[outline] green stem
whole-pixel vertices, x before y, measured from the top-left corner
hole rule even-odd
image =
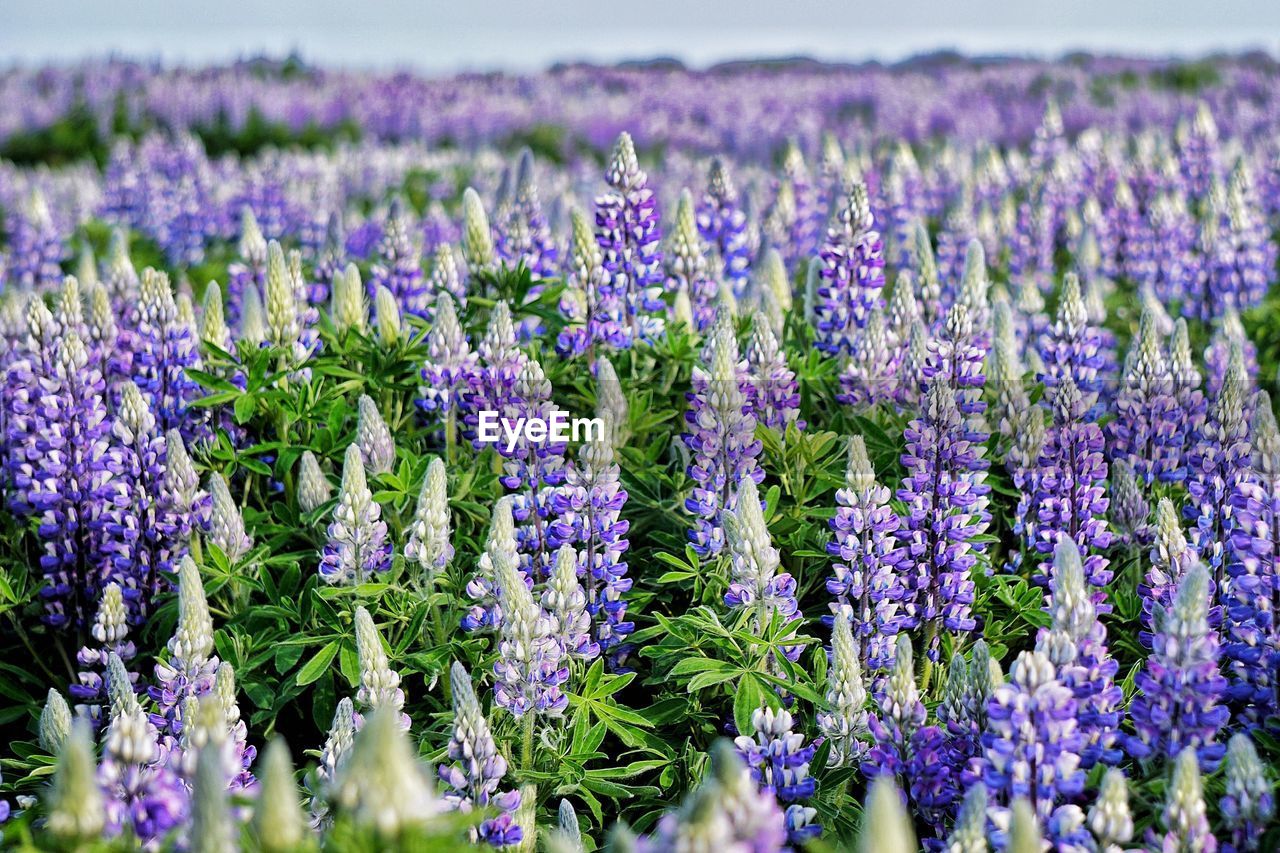
[[[522,752],[521,769],[526,772],[533,768],[534,741],[534,732],[536,717],[534,711],[528,711],[522,723]]]

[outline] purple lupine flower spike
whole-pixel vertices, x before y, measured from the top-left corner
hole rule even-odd
[[[816,750],[816,744],[806,745],[803,734],[794,731],[792,715],[785,709],[776,711],[767,707],[753,711],[752,722],[756,737],[741,735],[735,739],[735,747],[762,791],[772,792],[785,808],[788,841],[797,846],[821,834],[822,827],[816,820],[816,810],[802,804],[816,793],[816,780],[808,774],[809,764]]]
[[[76,660],[81,667],[77,683],[71,685],[69,691],[73,699],[78,701],[75,708],[77,714],[90,720],[97,729],[106,723],[104,709],[108,696],[104,674],[108,659],[112,654],[124,663],[131,661],[138,654],[134,643],[129,640],[128,613],[120,585],[109,582],[104,588],[96,617],[90,632],[95,645],[86,645],[77,652]],[[137,680],[137,673],[129,675],[131,688]]]
[[[373,400],[367,395],[361,395],[358,401],[358,419],[355,443],[359,450],[362,459],[369,474],[376,475],[388,473],[393,469],[395,461],[395,445],[389,429]]]
[[[969,632],[977,626],[969,611],[975,597],[971,571],[977,560],[971,539],[985,527],[980,504],[986,488],[981,483],[983,460],[969,437],[953,390],[939,373],[929,383],[923,414],[908,425],[905,434],[907,443],[902,462],[907,472],[897,496],[907,505],[907,514],[898,537],[905,551],[904,569],[910,584],[901,604],[900,626],[905,629],[924,627],[927,640],[924,648],[930,659],[937,659],[942,631]]]
[[[413,235],[414,227],[401,199],[395,198],[392,202],[386,218],[383,234],[378,246],[378,261],[373,265],[368,285],[370,299],[374,298],[379,287],[386,287],[396,299],[402,311],[420,316],[426,316],[429,301],[421,264],[421,256]]]
[[[170,745],[175,744],[183,728],[183,714],[188,700],[212,691],[219,659],[212,655],[214,645],[213,626],[199,571],[193,560],[188,555],[180,561],[178,573],[179,610],[177,627],[167,646],[169,654],[167,661],[157,661],[155,668],[155,685],[150,688],[150,695],[157,705],[157,711],[150,719]]]
[[[706,191],[698,205],[696,220],[698,232],[703,240],[713,248],[721,264],[718,277],[728,282],[739,297],[744,293],[751,261],[746,216],[740,205],[739,197],[727,164],[721,157],[712,160],[709,170]]]
[[[1165,833],[1162,838],[1151,833],[1148,839],[1150,844],[1164,850],[1203,853],[1216,853],[1218,845],[1209,823],[1196,750],[1189,745],[1176,755],[1172,779],[1166,791],[1165,803],[1160,818]]]
[[[987,731],[983,736],[983,749],[986,763],[985,782],[998,804],[1009,804],[1020,798],[1028,798],[1041,821],[1049,821],[1060,804],[1079,795],[1083,791],[1084,775],[1079,766],[1080,735],[1076,718],[1076,703],[1072,691],[1058,680],[1053,663],[1042,652],[1022,652],[1014,663],[1009,682],[996,688],[989,702]]]
[[[779,572],[780,558],[770,539],[756,485],[750,478],[745,478],[739,488],[733,508],[722,515],[726,548],[731,560],[731,575],[729,587],[724,597],[725,605],[731,609],[744,611],[752,615],[751,625],[755,634],[760,635],[776,615],[785,623],[800,621],[800,616],[796,599],[796,582],[789,573]],[[792,660],[798,659],[801,646],[786,647],[786,656]]]
[[[568,706],[568,697],[562,693],[561,686],[568,680],[569,671],[562,647],[554,633],[551,621],[536,602],[517,566],[508,555],[496,550],[494,565],[501,617],[499,656],[494,665],[495,685],[494,690],[495,702],[519,719],[529,712],[558,718]]]
[[[473,841],[479,840],[496,847],[518,844],[523,839],[523,830],[515,821],[515,815],[521,804],[521,794],[517,791],[498,791],[507,772],[507,761],[499,751],[472,685],[471,677],[461,663],[454,661],[450,673],[454,719],[447,757],[454,763],[438,768],[439,778],[451,789],[443,794],[444,802],[462,812],[493,807],[498,814],[485,820],[472,830]]]
[[[794,371],[788,366],[786,355],[781,348],[767,318],[763,312],[758,311],[753,315],[751,335],[747,351],[748,372],[754,392],[753,405],[758,423],[784,433],[788,425],[794,423],[801,430],[805,422],[798,420],[800,397]]]
[[[695,218],[693,198],[686,188],[680,195],[674,225],[669,235],[665,261],[667,280],[666,289],[675,293],[683,293],[688,299],[693,311],[695,331],[704,332],[711,324],[715,315],[715,303],[718,289],[717,280],[710,271]]]
[[[1110,465],[1111,493],[1109,508],[1109,518],[1116,533],[1115,541],[1123,546],[1132,548],[1149,545],[1152,539],[1151,508],[1144,490],[1129,464],[1121,458]]]
[[[1078,546],[1065,538],[1060,539],[1055,549],[1047,608],[1051,617],[1050,628],[1041,630],[1036,649],[1045,654],[1056,667],[1058,680],[1073,692],[1077,705],[1081,767],[1086,771],[1099,762],[1115,765],[1121,757],[1120,750],[1113,748],[1122,715],[1123,691],[1114,683],[1119,664],[1108,653],[1106,628],[1097,618],[1097,609],[1086,587],[1083,567]]]
[[[1198,555],[1209,567],[1214,591],[1221,591],[1230,559],[1231,539],[1235,524],[1234,511],[1228,500],[1238,485],[1246,476],[1250,457],[1247,405],[1248,383],[1240,348],[1233,348],[1221,389],[1199,431],[1197,439],[1187,453],[1187,488],[1189,499],[1184,508],[1184,516],[1192,522],[1190,540]]]
[[[603,291],[610,313],[616,312],[628,346],[643,340],[653,340],[662,334],[664,328],[661,274],[662,253],[659,249],[661,234],[654,192],[648,187],[648,176],[640,168],[631,136],[623,131],[616,144],[605,176],[612,190],[596,200],[596,237],[603,256],[603,265],[609,276]]]
[[[907,576],[900,571],[905,556],[896,537],[901,521],[889,504],[891,491],[877,482],[862,436],[856,435],[850,438],[845,486],[836,492],[837,510],[830,523],[834,538],[827,546],[828,552],[836,559],[833,576],[827,580],[826,588],[835,599],[831,606],[835,622],[847,622],[855,628],[860,668],[870,673],[888,668],[892,661],[893,638],[899,629],[898,610],[903,599],[910,595]]]
[[[1187,570],[1178,583],[1176,596],[1170,606],[1157,610],[1152,652],[1136,680],[1137,689],[1129,710],[1137,733],[1126,741],[1126,748],[1135,758],[1144,759],[1154,755],[1172,759],[1186,748],[1194,749],[1207,773],[1216,767],[1224,752],[1224,746],[1216,741],[1217,733],[1230,717],[1227,707],[1219,704],[1228,684],[1219,671],[1219,637],[1210,624],[1211,581],[1203,564],[1197,563]]]
[[[1259,720],[1276,713],[1280,683],[1274,673],[1280,641],[1277,631],[1274,602],[1280,587],[1276,554],[1280,552],[1280,435],[1268,393],[1258,391],[1253,404],[1251,473],[1237,483],[1230,500],[1235,516],[1224,613],[1224,651],[1229,660],[1228,671],[1232,679],[1231,698],[1242,705],[1249,719]]]
[[[538,194],[532,153],[527,147],[519,152],[513,196],[499,217],[496,226],[498,237],[495,247],[498,255],[512,267],[522,262],[535,279],[553,278],[559,267],[558,249],[546,221]],[[531,291],[529,295],[536,295],[536,291]]]
[[[695,368],[689,408],[685,415],[687,427],[682,439],[693,455],[687,472],[695,484],[692,495],[685,502],[686,509],[697,517],[689,538],[700,555],[719,554],[725,541],[720,517],[734,502],[738,490],[747,478],[759,483],[765,474],[756,462],[763,445],[754,438],[756,421],[742,383],[744,373],[738,360],[737,343],[729,326],[719,326],[713,333],[701,366]]]
[[[342,482],[332,521],[327,530],[328,539],[322,553],[319,570],[322,579],[328,584],[359,584],[373,580],[391,568],[392,544],[388,536],[386,523],[381,518],[381,510],[368,486],[360,447],[354,443],[348,446],[344,459]]]
[[[204,393],[195,381],[187,375],[186,369],[200,367],[199,346],[191,329],[180,320],[168,276],[148,268],[142,275],[139,298],[131,325],[134,330],[131,358],[134,381],[147,397],[161,433],[177,428],[188,445],[196,444],[208,437],[207,409],[194,408],[191,404]]]
[[[1260,849],[1260,836],[1264,828],[1269,825],[1275,813],[1274,787],[1264,765],[1260,760],[1250,735],[1242,732],[1234,735],[1229,742],[1226,757],[1226,777],[1225,792],[1220,804],[1224,822],[1231,833],[1231,840],[1222,848],[1229,853],[1249,853]]]
[[[429,463],[404,549],[405,560],[418,588],[424,591],[431,589],[438,574],[444,570],[453,558],[454,550],[451,540],[451,517],[448,500],[446,467],[439,458],[432,458]]]
[[[865,185],[857,182],[851,190],[846,204],[841,207],[837,224],[829,230],[821,255],[822,262],[821,283],[817,291],[816,319],[817,347],[830,354],[854,352],[857,330],[864,328],[872,311],[883,305],[884,267],[883,246]]]
[[[1138,332],[1126,360],[1122,382],[1115,403],[1117,417],[1108,425],[1107,442],[1108,457],[1113,460],[1123,459],[1144,486],[1157,482],[1175,482],[1182,479],[1183,472],[1180,466],[1181,440],[1178,425],[1179,414],[1173,391],[1173,376],[1166,360],[1155,317],[1151,310],[1143,310]]]
[[[578,556],[572,545],[563,545],[557,553],[554,568],[545,586],[541,599],[541,605],[552,625],[552,629],[565,654],[583,660],[592,660],[600,654],[600,645],[592,639],[591,617],[587,610],[587,598],[578,579]]]
[[[868,736],[867,692],[862,673],[861,654],[849,619],[837,618],[833,625],[832,660],[828,675],[826,698],[829,710],[818,714],[818,726],[830,745],[828,766],[860,766],[867,749],[866,740]]]
[[[512,510],[512,497],[502,497],[494,506],[485,549],[477,562],[476,574],[469,582],[466,589],[469,597],[476,601],[462,621],[463,629],[470,632],[487,628],[497,628],[502,622],[502,613],[499,601],[499,581],[497,566],[507,560],[519,566],[519,556]]]

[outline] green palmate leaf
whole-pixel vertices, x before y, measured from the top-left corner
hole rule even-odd
[[[336,639],[328,643],[299,669],[295,677],[295,683],[300,686],[311,684],[328,671],[329,667],[339,652],[340,644]]]

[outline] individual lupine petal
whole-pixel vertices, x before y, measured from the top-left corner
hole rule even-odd
[[[833,623],[832,662],[828,672],[826,699],[829,710],[818,715],[819,728],[831,745],[828,760],[830,766],[859,766],[867,748],[862,738],[869,733],[866,708],[867,694],[861,670],[859,649],[853,637],[851,620],[837,617]]]
[[[498,813],[475,829],[473,836],[493,846],[503,846],[519,843],[523,837],[523,830],[515,821],[515,816],[521,805],[521,794],[514,791],[498,792],[507,769],[507,762],[498,749],[465,667],[455,660],[450,671],[454,719],[448,754],[454,765],[439,767],[439,778],[451,789],[443,796],[446,804],[463,811],[485,808],[495,809]]]
[[[863,819],[857,849],[859,853],[916,853],[917,848],[915,835],[909,818],[902,804],[902,797],[890,776],[880,776],[871,783],[863,812]]]
[[[259,848],[264,853],[292,853],[303,846],[307,836],[306,824],[299,799],[299,792],[294,777],[293,767],[288,748],[280,737],[276,737],[266,748],[263,760],[263,768],[260,774],[261,786],[253,817],[254,834]]]
[[[367,609],[360,605],[355,611],[355,632],[360,674],[360,685],[356,699],[364,709],[372,711],[386,708],[401,715],[401,724],[407,730],[409,723],[408,717],[402,713],[405,698],[399,673],[392,669],[383,646],[382,638]]]
[[[59,749],[51,787],[46,795],[46,827],[50,834],[69,849],[78,849],[80,845],[89,845],[99,839],[105,825],[105,812],[102,794],[95,779],[95,763],[89,722],[80,719],[72,725],[70,733]]]
[[[1229,742],[1226,758],[1226,782],[1221,807],[1224,822],[1231,833],[1231,849],[1237,853],[1260,850],[1260,837],[1265,828],[1270,826],[1275,812],[1274,786],[1258,756],[1250,735],[1242,732],[1234,735]]]
[[[376,293],[375,302],[375,311],[377,322],[378,338],[383,347],[390,348],[399,344],[403,337],[400,309],[392,292],[384,286],[379,286]]]
[[[404,551],[407,563],[414,567],[419,586],[424,589],[430,587],[436,574],[447,566],[453,556],[454,550],[450,540],[451,534],[451,517],[448,502],[446,469],[442,460],[433,457],[428,466]]]
[[[1165,832],[1162,849],[1190,853],[1213,853],[1217,848],[1217,842],[1211,831],[1206,812],[1199,763],[1195,749],[1188,747],[1177,754],[1172,779],[1166,791],[1165,805],[1161,815],[1161,824]]]
[[[216,281],[210,281],[206,286],[202,301],[202,309],[199,321],[199,332],[201,340],[230,353],[233,347],[231,333],[226,322],[221,289]]]
[[[309,449],[301,456],[299,464],[297,495],[299,506],[306,514],[314,512],[330,500],[333,493],[332,486],[320,466],[314,454]]]
[[[369,322],[369,312],[365,287],[361,279],[358,267],[353,263],[349,263],[344,271],[335,277],[332,288],[331,303],[331,314],[334,325],[339,333],[352,330],[360,334],[366,334]]]
[[[986,787],[979,781],[967,791],[963,801],[953,829],[944,849],[949,853],[988,853],[987,835],[987,815],[988,799]]]
[[[1030,802],[1024,797],[1019,797],[1012,804],[1009,826],[1009,837],[1006,849],[1007,853],[1042,853],[1044,846],[1039,819]]]
[[[496,262],[496,256],[491,228],[484,206],[477,192],[469,187],[464,191],[462,200],[463,220],[462,247],[463,254],[472,273],[492,268]]]
[[[1104,776],[1099,791],[1088,813],[1088,827],[1096,842],[1100,853],[1120,853],[1134,836],[1134,824],[1129,805],[1128,783],[1123,772],[1116,768],[1110,768]]]
[[[541,603],[544,610],[553,624],[554,635],[565,653],[586,660],[594,659],[600,652],[600,645],[592,639],[590,614],[586,610],[587,600],[578,577],[578,556],[572,545],[564,545],[557,552],[555,566],[543,592]]]
[[[389,473],[395,465],[395,445],[389,429],[373,400],[367,395],[361,395],[358,402],[358,419],[356,435],[356,444],[370,474],[376,475]]]
[[[238,828],[229,806],[222,751],[216,743],[208,743],[199,748],[192,788],[192,804],[189,849],[194,853],[235,853],[238,849]]]
[[[1218,731],[1230,719],[1227,707],[1218,704],[1226,689],[1226,681],[1219,672],[1219,641],[1217,632],[1210,625],[1210,581],[1204,565],[1196,562],[1181,578],[1172,605],[1157,612],[1156,627],[1151,654],[1136,679],[1137,690],[1131,702],[1130,713],[1136,733],[1127,743],[1129,752],[1140,759],[1154,754],[1172,757],[1187,749],[1196,751],[1206,771],[1215,769],[1224,752],[1223,746],[1215,742]]]
[[[223,475],[215,472],[209,477],[209,491],[212,497],[212,506],[209,529],[209,541],[219,547],[231,563],[236,563],[253,548],[253,539],[246,532],[244,522],[239,507],[231,495],[227,482]]]
[[[239,339],[255,349],[268,340],[268,323],[260,292],[256,284],[247,281],[242,298]]]
[[[420,763],[400,722],[399,716],[392,708],[381,708],[371,714],[355,737],[350,756],[338,769],[330,787],[329,799],[338,810],[350,816],[356,824],[374,830],[385,840],[394,840],[407,830],[425,825],[443,810],[444,804],[436,797],[427,768]]]
[[[38,735],[39,743],[44,752],[51,755],[57,755],[61,752],[63,745],[70,736],[72,727],[72,717],[70,708],[64,698],[57,690],[50,688],[39,720]]]
[[[386,523],[381,519],[381,508],[374,500],[365,475],[365,463],[360,447],[354,443],[348,446],[344,458],[342,482],[332,520],[327,529],[327,540],[322,553],[319,571],[322,579],[329,584],[359,584],[372,579],[391,568],[392,544],[388,536]]]

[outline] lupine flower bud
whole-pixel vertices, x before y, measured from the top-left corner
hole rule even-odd
[[[178,578],[179,610],[177,628],[168,645],[171,655],[192,664],[205,662],[212,653],[214,643],[212,622],[199,571],[194,561],[188,555],[180,562]]]
[[[687,188],[682,191],[678,202],[674,224],[668,236],[669,246],[665,254],[667,271],[667,289],[687,294],[692,306],[696,331],[704,331],[714,319],[714,304],[717,293],[717,278],[710,274],[701,239],[696,225],[692,195]],[[733,284],[726,282],[731,293]]]
[[[601,416],[606,413],[610,416],[613,430],[612,443],[615,448],[625,445],[630,436],[629,404],[613,365],[606,357],[600,356],[596,363],[596,415]]]
[[[255,349],[267,340],[268,332],[268,322],[264,309],[260,292],[256,284],[251,281],[246,283],[242,299],[239,339]]]
[[[890,776],[879,776],[871,783],[864,809],[862,827],[859,834],[858,853],[916,853],[917,849],[915,835],[910,821],[903,807],[901,796]]]
[[[338,703],[313,779],[308,780],[307,787],[311,794],[309,806],[312,827],[323,827],[329,823],[329,805],[327,800],[331,784],[349,757],[357,729],[357,718],[351,698],[343,697]]]
[[[756,274],[763,288],[768,290],[773,296],[782,312],[787,312],[791,310],[793,303],[793,297],[791,283],[781,255],[776,249],[771,248],[766,251]]]
[[[388,473],[393,469],[395,461],[395,445],[389,429],[373,400],[367,395],[361,395],[358,402],[358,419],[356,437],[356,443],[369,473],[375,475]]]
[[[381,520],[381,508],[374,500],[365,475],[365,463],[359,446],[353,442],[345,452],[341,489],[327,532],[328,539],[322,553],[319,570],[322,580],[331,584],[358,584],[371,580],[390,569],[392,545],[388,537],[386,523]]]
[[[390,348],[399,344],[402,339],[402,331],[400,309],[393,294],[385,286],[380,286],[376,292],[375,307],[379,340],[384,347]]]
[[[827,704],[830,710],[819,715],[818,722],[821,731],[831,745],[828,762],[830,766],[859,765],[866,751],[866,745],[861,739],[868,733],[866,708],[867,694],[861,670],[859,649],[853,636],[851,620],[839,615],[833,622],[832,661],[828,674]]]
[[[1250,735],[1238,732],[1229,741],[1226,759],[1226,785],[1221,807],[1224,822],[1231,832],[1231,848],[1238,853],[1257,850],[1261,847],[1259,838],[1266,827],[1270,826],[1274,813],[1274,785],[1258,756]]]
[[[1134,835],[1134,825],[1129,805],[1128,785],[1123,772],[1116,768],[1110,768],[1104,775],[1101,786],[1088,814],[1088,827],[1097,843],[1100,853],[1120,853]]]
[[[357,824],[374,830],[384,839],[397,839],[405,829],[425,824],[442,811],[443,805],[435,795],[427,769],[420,763],[400,723],[398,714],[392,708],[382,708],[371,714],[355,738],[350,757],[338,770],[330,789],[330,801]]]
[[[141,706],[134,691],[133,678],[126,668],[124,663],[118,654],[111,652],[108,657],[106,673],[106,678],[111,716],[131,715],[141,712]]]
[[[1165,805],[1161,817],[1161,824],[1166,832],[1162,840],[1164,850],[1211,853],[1217,849],[1217,843],[1210,829],[1203,794],[1200,767],[1195,748],[1188,747],[1177,754],[1172,780],[1166,791]]]
[[[495,554],[494,566],[501,617],[500,655],[493,667],[497,678],[494,688],[495,702],[518,718],[531,711],[558,717],[568,705],[568,699],[559,688],[568,678],[569,672],[562,647],[552,632],[550,620],[534,600],[523,576],[509,556]]]
[[[733,511],[724,514],[723,521],[727,548],[731,558],[731,582],[725,596],[725,605],[731,608],[745,610],[754,614],[754,629],[758,634],[768,625],[775,613],[788,622],[799,618],[795,580],[787,573],[778,573],[780,558],[770,539],[755,481],[745,477],[737,493]],[[798,655],[799,647],[793,650]]]
[[[209,541],[221,548],[229,561],[234,564],[253,548],[253,540],[246,532],[244,523],[239,507],[232,497],[226,480],[223,475],[215,472],[209,478],[209,491],[212,497],[212,511],[209,528]]]
[[[560,850],[564,853],[584,853],[584,846],[580,828],[576,814],[570,802],[566,799],[561,799],[557,813],[557,825],[554,835]]]
[[[1039,820],[1035,810],[1026,798],[1020,797],[1012,803],[1009,828],[1009,839],[1006,847],[1007,853],[1042,853],[1044,847]]]
[[[265,853],[291,853],[302,846],[306,837],[306,828],[288,747],[281,738],[277,737],[267,746],[263,759],[263,768],[260,774],[261,786],[254,812],[254,829],[259,848]]]
[[[200,339],[229,353],[232,349],[231,333],[226,322],[221,289],[216,281],[210,281],[205,288],[199,325]]]
[[[354,263],[349,263],[344,271],[334,279],[331,300],[331,312],[334,325],[340,334],[351,329],[363,335],[368,329],[369,315],[365,287],[361,280],[359,269]]]
[[[199,748],[192,788],[192,806],[189,849],[194,853],[235,853],[238,849],[238,828],[229,808],[222,750],[216,743],[208,743]]]
[[[988,853],[987,831],[987,817],[988,799],[986,787],[979,781],[967,791],[963,801],[952,832],[944,849],[949,853]]]
[[[400,685],[400,675],[391,668],[383,645],[381,636],[368,611],[361,605],[355,611],[355,630],[360,671],[360,687],[357,693],[357,701],[368,710],[388,708],[398,713],[402,711],[405,699],[404,692]],[[404,728],[408,728],[408,717],[402,714]]]
[[[430,587],[436,573],[443,569],[452,559],[454,551],[451,541],[451,517],[448,502],[446,469],[442,460],[434,458],[429,463],[404,551],[407,564],[416,567],[419,585],[424,589]]]
[[[333,491],[328,479],[320,467],[314,454],[309,450],[303,453],[299,462],[297,497],[300,508],[306,513],[314,512],[331,499]]]
[[[58,754],[52,784],[46,796],[46,823],[49,833],[72,849],[95,841],[101,834],[105,821],[103,798],[95,778],[95,763],[89,722],[81,720],[74,723]]]
[[[50,755],[58,755],[71,733],[72,719],[71,711],[65,699],[57,690],[51,688],[48,692],[46,702],[40,716],[38,733],[39,743],[42,749]]]
[[[462,251],[470,269],[474,272],[491,268],[496,260],[492,232],[484,206],[477,192],[469,186],[464,192],[462,201],[463,217]]]

